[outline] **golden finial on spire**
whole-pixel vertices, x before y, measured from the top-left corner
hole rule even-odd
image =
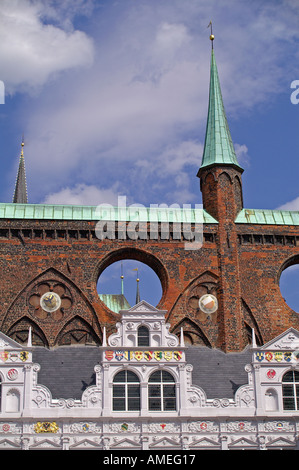
[[[214,34],[213,36],[212,26],[212,22],[211,20],[208,26],[208,29],[210,26],[210,34],[211,32],[210,36],[210,40],[212,41],[212,49],[213,47],[213,42],[215,38]]]
[[[21,150],[21,157],[25,156],[24,155],[23,149],[24,145],[24,135],[22,135]]]
[[[124,294],[124,282],[123,267],[123,262],[121,262],[121,277],[120,275],[121,281],[121,294]]]

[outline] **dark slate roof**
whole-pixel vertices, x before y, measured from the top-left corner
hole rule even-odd
[[[45,385],[50,391],[53,398],[66,398],[81,399],[83,391],[89,386],[95,385],[95,377],[94,366],[100,363],[100,352],[98,347],[87,346],[81,347],[73,347],[59,347],[51,350],[41,347],[35,347],[33,351],[33,362],[40,364],[41,368],[38,374],[38,384]]]
[[[189,347],[186,352],[186,359],[188,363],[193,365],[192,378],[192,383],[201,387],[205,392],[208,398],[234,398],[235,393],[240,386],[248,383],[248,374],[245,370],[245,365],[251,363],[252,351],[247,349],[240,353],[225,353],[219,350],[202,347]]]
[[[95,384],[95,377],[94,366],[100,363],[100,351],[98,347],[88,346],[65,347],[49,350],[41,347],[35,347],[33,351],[33,362],[40,364],[41,368],[38,374],[38,384],[45,385],[50,390],[53,398],[66,398],[81,399],[82,393],[87,387]],[[250,348],[241,353],[232,353],[226,354],[218,350],[201,347],[189,347],[186,351],[186,362],[193,365],[192,383],[201,387],[205,392],[208,398],[234,398],[235,391],[242,385],[248,383],[247,374],[244,369],[245,365],[251,362],[251,353]]]

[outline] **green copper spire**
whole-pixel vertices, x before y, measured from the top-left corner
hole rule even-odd
[[[200,169],[213,165],[232,165],[242,170],[238,163],[228,125],[225,111],[223,103],[218,73],[213,47],[212,46],[211,57],[210,82],[209,99],[209,105],[205,140],[203,156]],[[214,36],[211,35],[210,40],[214,41]]]

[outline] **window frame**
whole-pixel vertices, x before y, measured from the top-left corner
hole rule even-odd
[[[283,373],[282,380],[282,399],[283,411],[290,412],[299,411],[299,371],[291,369]],[[292,380],[286,380],[286,377],[292,374]],[[286,407],[287,403],[291,404],[293,402],[292,407]],[[288,393],[286,393],[287,391],[288,389]]]
[[[129,369],[126,369],[119,371],[114,375],[112,383],[112,412],[139,412],[141,409],[141,394],[140,379],[136,373]],[[121,376],[120,374],[124,374],[124,380],[114,380]],[[136,380],[127,380],[130,374],[132,379],[136,377]],[[138,393],[134,392],[134,388],[138,388]],[[119,407],[115,406],[117,403],[122,406]],[[137,402],[137,406],[133,403]]]
[[[143,346],[147,347],[150,346],[150,338],[149,329],[145,324],[144,326],[143,324],[139,326],[137,330],[137,346],[139,347],[143,347]],[[141,329],[142,330],[147,333],[145,334],[140,334]]]
[[[177,412],[177,390],[175,377],[169,372],[163,369],[158,369],[151,373],[148,379],[148,411],[153,412]],[[158,373],[160,376],[160,380],[153,380],[153,376],[157,377]],[[158,406],[154,406],[155,401]],[[156,387],[156,392],[153,391]],[[170,379],[172,380],[166,380],[166,378]]]

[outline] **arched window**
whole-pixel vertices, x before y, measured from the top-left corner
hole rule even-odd
[[[140,326],[138,329],[137,336],[138,334],[138,346],[149,346],[149,329],[145,326]]]
[[[127,370],[123,370],[115,375],[113,382],[113,411],[136,411],[140,410],[140,383],[137,375],[131,371]]]
[[[149,379],[148,392],[148,402],[150,411],[176,411],[176,390],[175,381],[172,375],[166,371],[159,370],[152,373]]]
[[[299,410],[299,371],[290,370],[283,376],[282,380],[283,384],[282,383],[283,406],[284,410]]]

